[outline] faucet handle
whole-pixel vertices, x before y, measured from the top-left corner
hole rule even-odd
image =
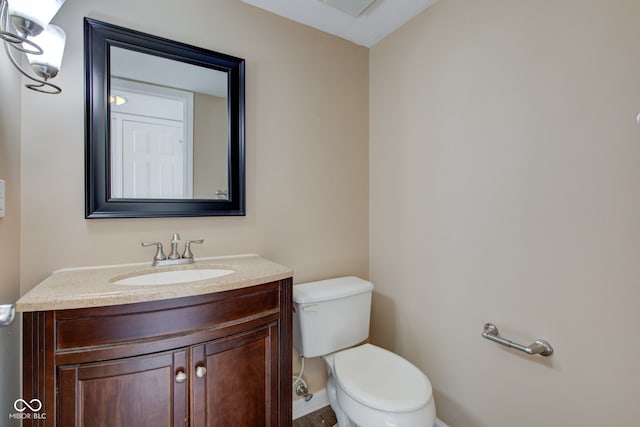
[[[190,245],[193,243],[199,244],[203,244],[205,240],[201,239],[198,239],[200,240],[187,240],[185,243],[185,249],[182,258],[187,259],[193,259],[193,255],[190,249]]]
[[[157,250],[155,255],[154,258],[154,262],[159,261],[165,260],[166,256],[163,251],[163,247],[161,242],[143,242],[140,244],[144,247],[152,246],[156,246]]]

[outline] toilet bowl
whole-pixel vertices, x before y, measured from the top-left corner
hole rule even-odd
[[[329,401],[338,419],[338,427],[432,427],[435,419],[435,406],[432,395],[432,387],[427,377],[416,367],[398,355],[371,344],[366,344],[341,351],[324,357],[329,375],[327,386]]]
[[[293,289],[294,311],[294,347],[304,358],[322,356],[326,363],[328,374],[327,390],[330,403],[337,417],[339,427],[430,427],[434,425],[436,411],[430,381],[418,368],[397,354],[371,344],[360,344],[368,338],[370,312],[373,283],[354,277],[343,277],[297,285]]]

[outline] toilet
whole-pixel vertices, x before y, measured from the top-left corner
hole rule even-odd
[[[368,337],[373,283],[359,278],[351,276],[300,284],[293,287],[294,314],[293,319],[294,332],[293,341],[294,348],[305,358],[322,357],[326,363],[328,374],[327,389],[330,405],[336,414],[339,427],[432,427],[435,420],[435,405],[430,381],[418,368],[398,355],[372,344],[362,344]]]

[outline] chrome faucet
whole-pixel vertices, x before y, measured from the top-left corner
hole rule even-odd
[[[185,243],[185,248],[182,255],[179,254],[178,249],[178,244],[181,239],[179,233],[174,233],[171,242],[171,250],[168,258],[163,251],[163,246],[161,242],[142,242],[142,247],[156,246],[156,253],[153,259],[152,266],[162,266],[188,264],[193,263],[194,259],[193,254],[190,247],[192,243],[200,244],[204,243],[204,239],[194,240],[187,240]]]

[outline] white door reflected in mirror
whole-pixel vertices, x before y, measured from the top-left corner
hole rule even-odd
[[[110,102],[110,163],[111,199],[228,199],[228,139],[227,73],[112,46],[111,51]]]

